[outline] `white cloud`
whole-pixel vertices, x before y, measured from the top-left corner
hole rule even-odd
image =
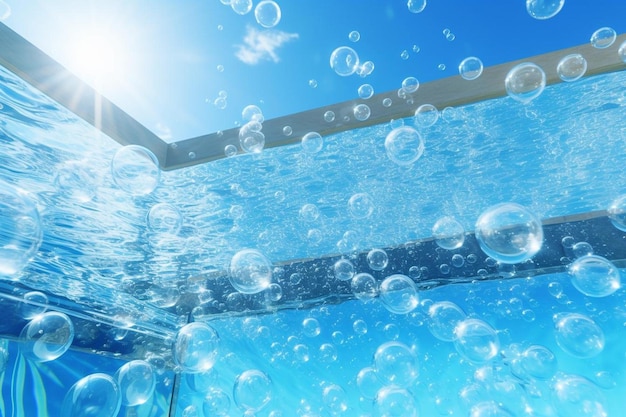
[[[264,60],[279,62],[280,58],[277,54],[277,50],[285,43],[298,38],[300,36],[296,33],[289,33],[277,30],[259,30],[253,27],[248,26],[246,34],[243,40],[244,45],[237,45],[237,50],[235,54],[237,58],[246,64],[255,65]]]

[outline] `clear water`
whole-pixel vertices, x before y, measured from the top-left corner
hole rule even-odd
[[[232,256],[242,248],[258,248],[276,265],[295,260],[393,246],[431,236],[434,223],[443,216],[453,216],[469,231],[486,207],[506,201],[522,204],[542,219],[604,209],[626,189],[623,144],[626,132],[623,116],[625,72],[614,73],[547,88],[539,98],[524,106],[506,97],[443,111],[436,125],[420,130],[425,140],[425,154],[411,167],[396,166],[385,155],[384,138],[394,125],[414,123],[411,119],[326,137],[322,151],[311,156],[296,145],[161,174],[161,183],[149,196],[134,196],[116,186],[109,164],[119,146],[2,69],[0,136],[2,143],[0,179],[27,191],[41,214],[43,238],[35,257],[22,271],[3,280],[0,304],[7,318],[0,328],[10,341],[2,345],[2,416],[59,415],[64,396],[80,378],[96,372],[113,375],[126,360],[142,359],[152,363],[157,382],[155,394],[144,405],[123,407],[119,415],[162,416],[171,408],[174,416],[240,415],[263,395],[250,386],[252,401],[233,391],[238,375],[255,368],[271,378],[269,403],[254,415],[471,415],[573,416],[580,415],[620,415],[623,408],[624,372],[624,289],[602,299],[583,296],[571,285],[569,276],[561,272],[530,277],[519,274],[508,278],[449,285],[419,292],[420,305],[406,316],[389,313],[378,300],[335,303],[336,299],[316,299],[316,306],[304,309],[306,295],[289,305],[269,301],[256,304],[255,311],[240,311],[249,297],[234,292],[222,299],[217,294]],[[76,327],[73,348],[54,361],[38,362],[24,357],[20,331],[29,322],[22,314],[24,294],[33,289],[47,292],[49,310],[66,312]],[[452,301],[470,317],[482,320],[497,331],[498,355],[480,364],[463,358],[453,343],[436,339],[429,328],[432,302]],[[220,335],[219,357],[211,375],[193,376],[173,372],[171,346],[177,330],[190,319],[208,322]],[[386,376],[359,384],[357,374],[372,365],[377,348],[394,339],[410,348],[416,375],[401,387],[382,390]],[[581,360],[570,352],[593,343],[589,331],[564,335],[554,327],[553,316],[559,313],[579,313],[591,318],[605,334],[604,348],[596,355]],[[176,235],[160,233],[147,226],[148,210],[158,203],[169,203],[182,213],[182,227]],[[366,218],[351,217],[348,202],[355,193],[367,193],[373,202],[372,214]],[[557,361],[530,361],[527,349],[536,344],[550,349]],[[305,278],[324,288],[335,277],[323,271]],[[289,279],[276,274],[274,279],[288,290]],[[391,402],[397,414],[384,414],[385,401]],[[382,274],[409,274],[408,270],[383,270]],[[566,337],[565,349],[557,344],[557,337]]]

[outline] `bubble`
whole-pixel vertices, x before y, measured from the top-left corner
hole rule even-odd
[[[618,50],[618,54],[620,57],[622,61],[626,63],[626,41],[624,41],[620,46]]]
[[[281,18],[281,10],[279,6],[276,2],[269,0],[263,0],[256,5],[254,12],[255,18],[258,24],[265,28],[271,28],[275,26],[280,22]]]
[[[66,314],[58,312],[46,312],[35,317],[23,328],[20,334],[20,347],[24,356],[36,362],[46,362],[55,360],[65,353],[71,345],[74,339],[74,326],[71,320]]]
[[[315,132],[309,132],[302,137],[301,141],[301,145],[304,151],[309,154],[314,154],[319,152],[322,150],[324,143],[323,137],[319,133]]]
[[[256,154],[261,153],[265,145],[265,135],[261,131],[262,126],[260,122],[250,121],[239,129],[239,142],[242,150],[248,153],[254,153]]]
[[[358,219],[362,219],[370,217],[374,210],[374,202],[370,195],[366,193],[358,193],[351,196],[348,202],[348,211],[351,217]]]
[[[419,106],[416,110],[414,114],[414,119],[417,126],[422,127],[428,127],[432,126],[436,123],[439,118],[439,113],[437,109],[434,105],[430,104],[424,104]]]
[[[231,0],[230,4],[233,11],[236,13],[240,15],[244,15],[248,13],[252,10],[253,4],[252,0]]]
[[[177,333],[173,348],[173,354],[174,362],[181,368],[183,372],[192,373],[199,373],[206,372],[214,366],[218,353],[219,337],[216,331],[207,324],[199,322],[195,322],[184,325]]]
[[[443,249],[452,250],[460,248],[463,245],[465,236],[465,231],[462,225],[455,219],[448,216],[446,216],[439,219],[432,228],[433,237],[437,245]]]
[[[271,284],[272,276],[272,266],[269,260],[262,253],[257,250],[251,249],[245,249],[236,253],[231,260],[229,270],[229,281],[234,288],[241,293],[246,294],[254,294],[263,291]]]
[[[0,21],[1,21],[5,20],[11,16],[11,9],[9,5],[5,2],[4,1],[0,1]]]
[[[378,378],[386,385],[395,385],[401,387],[408,387],[415,381],[419,373],[417,357],[411,349],[402,343],[393,341],[395,342],[387,342],[379,346],[376,351],[374,357],[374,365]]]
[[[593,255],[586,255],[577,259],[569,266],[568,271],[575,288],[585,295],[593,297],[604,297],[612,294],[620,288],[621,284],[621,279],[620,272],[612,262],[602,257]]]
[[[302,344],[296,344],[293,349],[295,358],[299,361],[305,363],[309,361],[310,359],[309,349],[306,345]]]
[[[413,93],[417,91],[419,87],[419,81],[414,77],[406,77],[402,82],[402,89],[405,93],[409,94]]]
[[[387,267],[388,263],[388,256],[386,252],[382,249],[376,249],[369,250],[367,257],[368,266],[375,271],[382,271]]]
[[[346,393],[343,388],[336,384],[332,384],[325,387],[323,391],[323,401],[325,405],[328,410],[333,416],[338,415],[345,413],[348,409],[348,401]]]
[[[320,346],[319,350],[320,360],[324,363],[330,363],[334,362],[338,359],[338,355],[337,350],[334,345],[329,343],[325,343]]]
[[[410,278],[401,274],[394,274],[384,279],[380,286],[379,292],[381,301],[386,308],[393,313],[398,314],[407,314],[416,308],[419,302],[419,299],[416,286]]]
[[[534,18],[539,20],[543,20],[548,19],[553,17],[560,12],[564,4],[565,0],[526,0],[526,9],[530,16]]]
[[[455,40],[456,38],[455,34],[451,32],[445,35],[446,40],[451,42]]]
[[[415,399],[411,393],[405,389],[395,386],[388,386],[380,389],[377,394],[375,400],[375,407],[378,413],[382,417],[390,417],[394,416],[411,417],[418,417],[418,408]]]
[[[48,299],[47,295],[41,292],[37,291],[32,291],[24,294],[23,299],[24,301],[20,303],[19,308],[19,315],[23,318],[27,320],[31,320],[37,316],[43,313],[47,310]]]
[[[224,65],[220,64],[219,63],[216,67],[216,70],[219,72],[224,72]],[[226,103],[225,97],[221,96],[217,98],[222,100],[224,104],[222,108],[222,106],[218,106],[218,108],[220,108],[222,109],[226,107],[225,103]],[[217,106],[217,104],[215,105]]]
[[[335,49],[330,56],[330,66],[339,76],[348,76],[353,74],[356,72],[359,65],[359,59],[357,53],[350,47],[343,46]]]
[[[357,73],[358,75],[363,78],[368,76],[371,75],[375,68],[375,64],[371,61],[367,61],[358,66]]]
[[[235,156],[238,152],[237,148],[235,145],[229,144],[230,145],[226,145],[224,149],[224,153],[226,157],[230,157]]]
[[[476,363],[484,363],[493,359],[498,353],[500,348],[500,344],[498,336],[495,330],[487,323],[479,319],[465,319],[457,324],[454,331],[455,335],[454,344],[457,351],[461,356],[470,361]]]
[[[442,63],[438,65],[437,68],[437,69],[441,71],[445,71],[446,67],[446,65]]]
[[[243,410],[256,412],[264,408],[270,401],[272,397],[272,381],[265,373],[259,370],[253,369],[245,371],[236,378],[233,390],[233,398],[236,405]]]
[[[378,295],[378,290],[375,278],[371,275],[367,273],[361,273],[354,275],[351,281],[351,289],[356,298],[363,301],[371,299]]]
[[[543,242],[543,231],[541,221],[525,208],[515,203],[501,203],[489,208],[481,214],[476,224],[476,237],[483,252],[500,263],[509,264],[516,264],[529,259],[540,250]]]
[[[538,97],[544,90],[546,83],[546,77],[544,71],[537,65],[533,63],[527,62],[514,66],[508,73],[505,79],[505,86],[508,95],[514,99],[523,103],[527,103]]]
[[[465,264],[465,260],[463,256],[459,254],[456,254],[452,256],[451,260],[451,264],[456,268],[460,268]]]
[[[400,55],[401,59],[404,60],[408,60],[410,56],[408,51],[407,50],[403,50]]]
[[[364,99],[368,99],[372,97],[374,93],[374,91],[373,87],[369,84],[362,84],[358,89],[358,94],[360,98]]]
[[[299,217],[302,221],[309,222],[313,222],[319,218],[319,210],[316,205],[312,204],[304,204],[299,211]]]
[[[556,373],[558,365],[556,357],[550,349],[540,345],[532,345],[525,350],[521,355],[521,365],[525,372],[533,378],[541,380],[548,380]]]
[[[258,106],[254,105],[247,105],[242,111],[242,120],[247,123],[249,122],[253,122],[264,123],[264,117],[262,111]]]
[[[407,7],[410,13],[421,13],[425,8],[427,4],[427,0],[408,0],[407,3]]]
[[[356,120],[363,121],[369,119],[371,112],[370,107],[365,104],[357,104],[353,109],[353,113]]]
[[[152,232],[159,233],[178,234],[182,225],[182,215],[176,207],[167,203],[158,203],[151,208],[148,214],[147,219],[148,226]]]
[[[372,367],[367,367],[360,370],[356,378],[357,386],[362,396],[367,399],[374,399],[378,391],[382,386],[381,380],[378,378],[376,370]]]
[[[385,143],[385,147],[387,155],[391,161],[399,165],[405,166],[413,163],[421,157],[424,151],[424,142],[420,134],[414,128],[403,126],[394,129],[386,136]]]
[[[431,305],[428,310],[429,321],[427,322],[429,330],[434,337],[440,340],[449,342],[456,340],[455,328],[460,322],[466,319],[466,314],[462,309],[452,302],[442,301],[444,302],[437,302]]]
[[[462,60],[458,67],[459,73],[464,80],[474,80],[478,78],[482,74],[483,70],[483,64],[481,60],[476,57],[471,56]]]
[[[568,82],[572,82],[577,80],[581,78],[585,73],[587,69],[587,61],[582,55],[578,54],[569,54],[560,60],[557,66],[557,72],[562,81]]]
[[[392,104],[392,100],[389,98],[384,98],[382,102],[383,106],[386,107],[390,107]]]
[[[367,323],[363,320],[359,319],[353,322],[353,328],[354,332],[358,335],[364,335],[367,333],[368,329]]]
[[[317,88],[318,84],[317,80],[313,79],[310,79],[308,82],[309,87],[314,89]]]
[[[226,99],[222,97],[219,97],[215,99],[213,103],[215,107],[221,110],[224,110],[227,106],[227,101]]]
[[[125,364],[119,368],[115,375],[115,380],[117,381],[121,394],[122,400],[122,404],[126,406],[134,406],[146,403],[153,395],[156,383],[156,379],[151,365],[145,361],[139,360],[134,360]]]
[[[626,195],[622,195],[614,200],[611,204],[607,211],[608,212],[608,216],[612,224],[618,229],[622,231],[626,232]]]
[[[155,155],[149,150],[143,147],[136,145],[129,145],[121,148],[116,152],[111,162],[111,171],[114,182],[119,188],[135,196],[141,196],[150,194],[157,186],[160,180],[160,171],[158,161]]]
[[[202,408],[205,416],[229,416],[229,411],[231,403],[228,394],[222,390],[218,388],[211,388],[205,396],[203,402]]]
[[[116,417],[121,407],[121,402],[122,398],[118,384],[111,376],[100,373],[96,373],[87,376],[81,379],[73,385],[65,396],[61,409],[60,417]]]
[[[609,47],[615,42],[616,38],[616,33],[614,29],[609,27],[604,27],[595,31],[591,36],[590,41],[593,47],[599,49],[604,49]]]
[[[560,417],[580,416],[597,417],[605,417],[609,415],[602,390],[590,381],[581,376],[573,375],[568,375],[559,378],[555,381],[553,391],[553,404]]]
[[[304,335],[311,338],[317,337],[321,333],[321,329],[318,320],[314,318],[306,318],[302,323],[303,331]]]
[[[324,120],[329,123],[334,121],[335,119],[335,114],[334,112],[329,110],[324,113]]]
[[[554,319],[555,325],[555,335],[558,346],[564,351],[572,356],[579,358],[590,358],[598,355],[604,349],[605,341],[605,337],[603,332],[599,326],[590,318],[584,315],[575,313],[564,313],[556,315]]]
[[[356,31],[351,31],[348,36],[349,40],[352,42],[358,42],[360,39],[360,34],[359,32],[355,30]]]
[[[334,264],[333,269],[335,278],[341,281],[347,281],[352,279],[355,273],[355,269],[353,263],[346,259],[340,259]]]

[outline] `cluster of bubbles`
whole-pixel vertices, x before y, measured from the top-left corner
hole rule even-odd
[[[247,105],[242,111],[242,118],[245,124],[240,127],[238,135],[240,147],[244,152],[256,154],[261,153],[265,145],[265,136],[262,130],[264,119],[263,113],[259,107],[255,105]]]
[[[217,109],[222,110],[226,109],[228,103],[227,102],[228,95],[226,91],[224,90],[220,90],[217,97],[213,100],[213,104]],[[223,72],[223,66],[218,66],[218,72],[221,69]]]

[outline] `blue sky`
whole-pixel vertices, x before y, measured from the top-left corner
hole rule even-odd
[[[477,56],[488,66],[588,42],[593,31],[604,26],[611,26],[619,33],[626,31],[626,3],[622,0],[566,0],[561,12],[549,20],[536,20],[527,13],[524,0],[430,0],[420,14],[409,13],[406,0],[276,0],[283,16],[275,28],[265,29],[255,21],[254,10],[242,16],[219,0],[39,0],[19,1],[4,0],[11,8],[11,14],[4,22],[80,76],[100,88],[103,93],[147,127],[169,140],[179,140],[233,127],[242,122],[241,111],[246,105],[255,104],[261,108],[266,119],[298,112],[357,97],[357,88],[364,83],[372,84],[376,93],[398,89],[405,77],[414,76],[422,83],[439,78],[456,75],[459,62],[467,56]],[[342,77],[334,73],[329,64],[331,52],[339,46],[351,46],[358,54],[361,62],[369,60],[375,64],[375,71],[365,79],[356,75]],[[226,106],[222,109],[213,104],[223,90],[226,94]],[[352,30],[360,32],[360,40],[355,43],[347,37]],[[446,40],[444,28],[456,35],[453,41]],[[316,80],[317,88],[310,87],[309,80]],[[413,52],[413,45],[419,45],[419,53]],[[439,64],[445,64],[446,70],[437,69]],[[400,57],[405,49],[409,59]]]

